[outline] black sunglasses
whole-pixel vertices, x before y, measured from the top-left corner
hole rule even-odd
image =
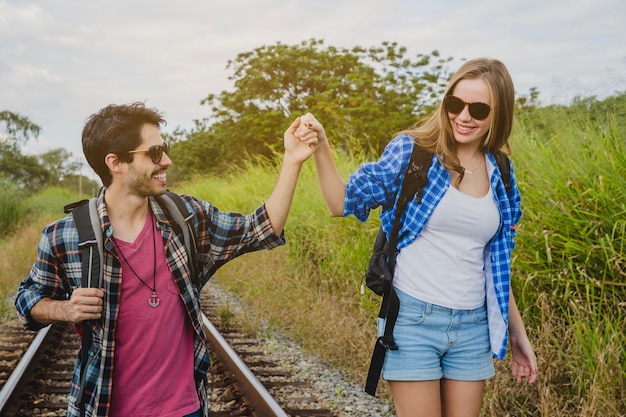
[[[462,112],[466,105],[468,106],[470,116],[476,120],[482,120],[486,119],[489,115],[491,109],[489,105],[485,103],[480,102],[468,103],[453,95],[449,95],[444,98],[444,107],[447,112],[457,115]]]
[[[169,153],[170,149],[170,145],[167,143],[163,143],[165,144],[152,146],[148,149],[128,151],[129,154],[142,152],[143,153],[148,153],[151,159],[154,164],[160,164],[161,160],[164,153]]]

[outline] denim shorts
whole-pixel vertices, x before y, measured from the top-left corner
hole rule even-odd
[[[388,350],[385,357],[382,373],[382,379],[392,381],[418,381],[435,380],[443,378],[464,381],[476,381],[485,380],[494,376],[495,372],[490,346],[486,306],[471,310],[456,310],[424,302],[396,289],[400,302],[400,309],[393,333],[398,350]],[[384,319],[378,319],[378,335],[382,336],[384,329]]]

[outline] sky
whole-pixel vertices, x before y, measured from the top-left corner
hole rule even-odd
[[[40,136],[28,142],[22,151],[37,154],[56,148],[65,148],[82,162],[81,131],[87,118],[105,105],[142,101],[164,113],[167,122],[166,131],[192,128],[194,120],[209,116],[209,107],[199,104],[206,96],[232,89],[227,63],[239,54],[259,47],[279,43],[293,45],[309,39],[322,39],[325,45],[344,48],[380,46],[386,40],[407,48],[409,58],[439,50],[441,56],[462,59],[489,57],[502,60],[511,72],[518,95],[525,95],[533,88],[539,89],[541,104],[568,104],[576,97],[606,97],[626,90],[626,0],[441,0],[227,0],[109,0],[105,2],[78,0],[0,0],[0,111],[7,110],[24,116],[42,128]]]

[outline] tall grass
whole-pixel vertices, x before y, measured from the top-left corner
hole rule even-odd
[[[10,225],[3,229],[4,233],[0,239],[0,318],[14,317],[13,297],[21,280],[27,275],[36,258],[37,246],[43,227],[48,223],[63,216],[63,206],[74,201],[78,200],[78,195],[62,188],[50,188],[38,194],[30,196],[25,196],[19,193],[15,194],[15,202],[18,213],[16,217],[4,222]]]
[[[20,197],[22,193],[20,192],[19,188],[7,183],[5,183],[0,180],[0,191],[2,194],[2,199],[0,199],[0,230],[10,230],[20,220]]]
[[[548,351],[542,362],[544,374],[540,382],[551,394],[551,401],[558,409],[573,403],[569,408],[585,416],[623,415],[626,411],[626,356],[624,348],[626,341],[626,265],[624,233],[626,226],[626,196],[624,186],[626,175],[626,140],[620,134],[616,122],[609,113],[602,124],[594,123],[580,111],[574,119],[566,108],[555,108],[550,115],[552,135],[546,137],[528,120],[521,118],[515,141],[515,159],[523,197],[524,217],[518,236],[517,256],[514,267],[522,304],[529,309],[528,320],[541,337],[537,342]]]

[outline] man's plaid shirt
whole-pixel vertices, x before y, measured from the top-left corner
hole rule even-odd
[[[192,283],[182,231],[177,233],[176,221],[150,197],[150,206],[162,235],[167,261],[195,331],[194,352],[195,380],[204,416],[208,415],[208,403],[206,381],[206,374],[210,364],[210,357],[202,324],[199,291],[220,265],[244,253],[264,249],[270,249],[285,243],[283,237],[275,236],[264,205],[248,216],[235,213],[222,212],[209,203],[189,196],[182,196],[194,222],[198,254],[204,258],[198,289]],[[71,215],[46,226],[39,243],[37,260],[28,276],[20,285],[16,300],[16,309],[26,328],[36,330],[45,327],[31,319],[30,312],[33,306],[44,297],[60,300],[67,299],[74,288],[81,286],[81,268],[78,232]],[[105,301],[103,317],[94,327],[94,342],[90,350],[85,389],[87,416],[106,416],[110,407],[114,358],[115,326],[119,307],[121,283],[121,267],[112,239],[112,231],[102,193],[98,201],[98,211],[104,239],[104,277]],[[68,408],[68,417],[78,416],[80,357],[78,357],[74,373]]]
[[[491,242],[485,257],[486,288],[489,328],[492,352],[495,357],[503,359],[506,353],[508,338],[508,310],[509,302],[511,253],[515,245],[516,226],[521,218],[521,197],[516,183],[512,161],[511,165],[510,182],[511,187],[507,194],[494,155],[487,153],[487,164],[491,185],[500,214],[500,228]],[[351,174],[346,187],[346,195],[344,205],[344,217],[353,214],[359,221],[366,221],[372,208],[383,207],[380,215],[381,223],[388,238],[395,213],[395,202],[398,196],[414,144],[413,139],[406,135],[400,135],[389,143],[378,161],[363,163],[355,173]],[[421,205],[414,200],[409,202],[402,216],[398,242],[398,251],[407,246],[419,235],[436,207],[450,186],[450,175],[435,154],[428,172],[428,185],[423,189]]]

